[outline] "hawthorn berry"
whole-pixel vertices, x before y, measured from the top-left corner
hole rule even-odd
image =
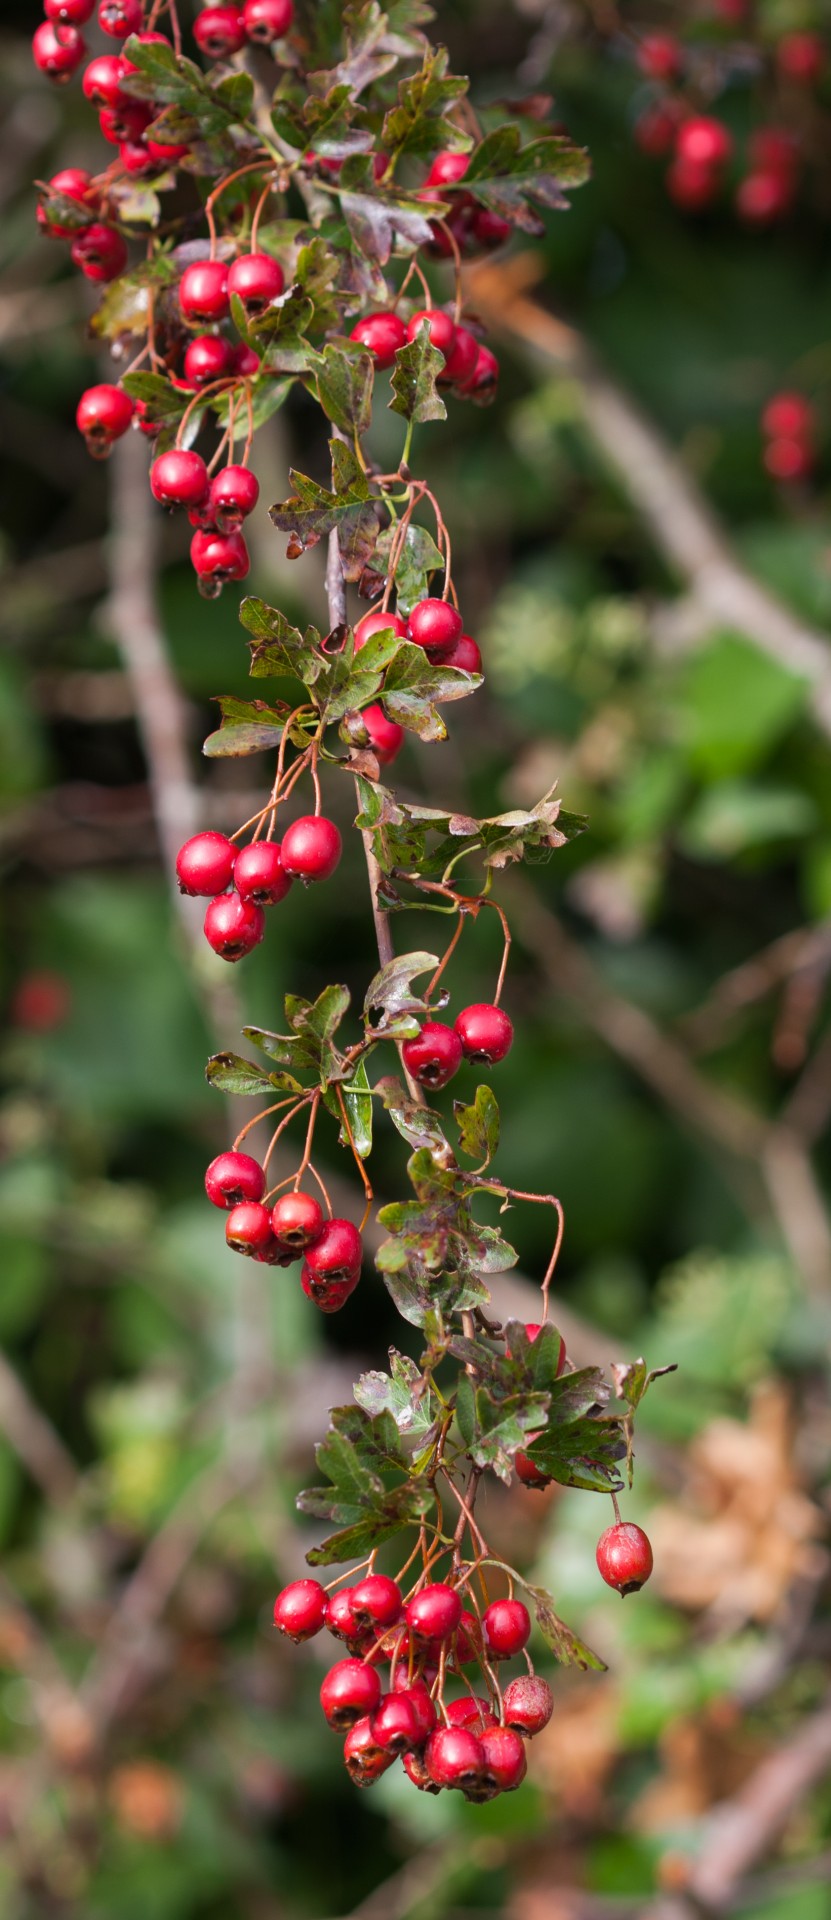
[[[766,173],[759,172],[748,174],[738,187],[736,193],[736,207],[739,217],[747,224],[754,226],[764,226],[784,217],[791,209],[795,195],[795,187],[791,177],[774,172]]]
[[[666,178],[667,189],[674,202],[686,212],[695,213],[702,211],[711,205],[719,194],[719,176],[712,167],[677,157],[669,169]]]
[[[118,146],[127,141],[141,141],[153,117],[153,110],[139,102],[131,103],[125,100],[122,104],[110,107],[102,107],[99,112],[99,126],[103,137],[110,144]]]
[[[94,10],[95,0],[43,0],[43,10],[46,20],[55,25],[81,27],[89,21]]]
[[[382,1695],[378,1706],[369,1717],[373,1737],[382,1750],[398,1755],[423,1745],[426,1737],[423,1733],[420,1720],[408,1694],[392,1692]]]
[[[389,719],[381,704],[374,703],[362,710],[362,719],[370,745],[380,765],[384,766],[392,764],[396,758],[404,742],[405,735],[404,730],[399,724]]]
[[[649,1578],[653,1568],[653,1556],[650,1542],[641,1528],[633,1522],[618,1522],[604,1531],[599,1540],[596,1551],[597,1566],[604,1581],[623,1596],[639,1590]]]
[[[390,631],[400,638],[406,638],[408,630],[406,621],[399,615],[390,610],[374,609],[365,614],[357,623],[354,630],[355,652],[361,651],[373,634],[384,631]]]
[[[325,1626],[337,1638],[349,1643],[357,1641],[361,1635],[352,1607],[352,1587],[343,1587],[328,1597],[325,1616]]]
[[[318,1310],[326,1314],[333,1314],[340,1311],[357,1287],[360,1276],[358,1272],[353,1272],[343,1278],[332,1280],[317,1277],[304,1262],[301,1272],[301,1285],[304,1295],[315,1305]]]
[[[219,335],[200,335],[189,342],[184,355],[184,379],[188,385],[197,388],[208,385],[229,375],[233,366],[233,347]]]
[[[669,81],[677,77],[682,65],[681,47],[673,34],[656,32],[644,35],[637,49],[637,62],[642,72],[650,78],[665,81]]]
[[[427,1770],[423,1753],[419,1749],[405,1754],[402,1758],[403,1769],[411,1783],[421,1791],[435,1796],[442,1790],[433,1780]]]
[[[244,900],[250,900],[263,907],[277,904],[285,898],[291,888],[292,882],[282,864],[280,843],[260,840],[243,847],[237,855],[234,871],[234,885]]]
[[[813,468],[814,460],[812,447],[803,439],[781,437],[770,441],[764,452],[764,464],[771,477],[782,482],[790,482],[806,478]]]
[[[499,1724],[491,1709],[489,1701],[483,1698],[467,1694],[448,1704],[446,1709],[449,1722],[452,1726],[466,1729],[478,1737],[488,1728]]]
[[[395,1753],[378,1746],[373,1733],[370,1716],[364,1715],[349,1729],[344,1744],[344,1759],[350,1778],[354,1784],[360,1787],[369,1786],[394,1764]]]
[[[381,1698],[381,1684],[377,1669],[357,1658],[348,1658],[337,1663],[330,1670],[323,1681],[320,1692],[321,1705],[328,1724],[335,1729],[346,1730],[364,1715],[372,1715]]]
[[[455,336],[451,350],[447,354],[444,370],[439,377],[439,383],[457,386],[462,390],[475,373],[479,352],[479,343],[469,329],[460,325],[455,328]]]
[[[680,159],[694,166],[706,168],[721,168],[730,158],[733,144],[731,135],[723,123],[713,116],[697,115],[682,121],[678,129],[676,140],[676,152]]]
[[[352,1590],[352,1609],[359,1626],[385,1629],[395,1624],[401,1616],[403,1602],[400,1588],[395,1580],[383,1575],[371,1574],[364,1577]]]
[[[416,603],[409,614],[408,625],[408,636],[414,644],[431,649],[447,649],[453,646],[462,633],[462,617],[449,600],[428,597]]]
[[[552,1691],[547,1681],[539,1676],[531,1674],[518,1677],[511,1681],[505,1691],[503,1701],[506,1726],[521,1734],[531,1737],[543,1730],[550,1720],[553,1712],[554,1703]]]
[[[455,184],[465,176],[470,163],[470,154],[455,152],[446,149],[436,154],[423,183],[424,187],[441,187]]]
[[[147,150],[154,163],[161,167],[173,166],[191,150],[187,143],[181,143],[161,142],[149,137],[146,142]]]
[[[141,30],[143,16],[141,0],[101,0],[98,11],[98,25],[104,33],[123,40]]]
[[[86,213],[87,222],[91,222],[93,216],[90,204],[93,197],[90,193],[92,178],[86,170],[78,168],[66,168],[53,175],[48,183],[49,192],[72,201]],[[54,217],[42,201],[35,212],[39,227],[45,237],[59,239],[71,239],[78,230],[78,223],[67,227]]]
[[[204,932],[209,944],[218,956],[230,962],[236,962],[250,952],[262,940],[265,929],[265,919],[263,909],[243,899],[235,892],[221,894],[210,901],[205,915]]]
[[[286,829],[282,844],[282,860],[285,871],[293,878],[298,878],[306,882],[320,881],[330,877],[337,867],[343,850],[341,835],[335,823],[324,816],[300,816]]]
[[[315,1242],[307,1246],[303,1271],[317,1285],[328,1286],[356,1279],[360,1273],[363,1256],[363,1245],[360,1233],[353,1223],[343,1218],[334,1218],[325,1222]]]
[[[499,1599],[490,1603],[483,1616],[483,1625],[487,1649],[492,1656],[498,1658],[512,1658],[524,1648],[530,1636],[531,1628],[530,1616],[523,1602],[513,1599]]]
[[[470,233],[472,238],[479,246],[488,251],[492,251],[501,246],[511,237],[513,230],[512,223],[486,206],[477,206],[470,213]]]
[[[243,341],[235,347],[234,372],[239,379],[256,377],[260,370],[260,360],[256,352]]]
[[[408,1679],[406,1661],[396,1669],[392,1689],[393,1693],[403,1695],[409,1702],[414,1712],[418,1728],[418,1736],[417,1745],[422,1746],[437,1724],[437,1712],[430,1694],[429,1688],[424,1678]]]
[[[250,560],[245,540],[239,532],[223,533],[197,530],[192,537],[190,548],[190,557],[200,583],[210,583],[218,590],[225,581],[244,579],[250,570]]]
[[[814,425],[814,411],[810,402],[798,391],[784,390],[772,396],[766,405],[761,417],[762,431],[772,439],[794,439],[807,438],[811,435]]]
[[[209,482],[206,464],[200,455],[193,450],[174,448],[158,456],[150,468],[150,486],[154,497],[160,504],[171,507],[195,507],[207,493]]]
[[[822,37],[818,32],[803,31],[788,33],[782,36],[776,49],[776,60],[780,73],[787,79],[803,85],[811,85],[821,77],[826,67],[827,58],[825,45]]]
[[[228,1212],[242,1202],[260,1202],[265,1191],[266,1177],[262,1165],[250,1155],[236,1150],[229,1150],[216,1157],[207,1168],[205,1176],[205,1190],[212,1204]]]
[[[153,163],[146,146],[142,142],[124,141],[119,144],[119,159],[126,173],[132,176],[137,176],[148,172],[152,169]]]
[[[527,1758],[525,1746],[519,1734],[509,1727],[499,1725],[485,1729],[479,1736],[484,1755],[486,1782],[494,1792],[509,1792],[519,1787],[527,1771]]]
[[[96,457],[105,457],[113,443],[127,431],[133,418],[134,407],[131,399],[121,388],[106,383],[88,389],[82,394],[76,410],[76,424],[85,438],[88,450]]]
[[[243,10],[243,20],[247,38],[255,43],[268,44],[274,40],[283,38],[291,26],[294,16],[293,0],[246,0]]]
[[[126,266],[128,254],[126,242],[118,230],[105,223],[93,222],[76,234],[70,249],[70,256],[74,265],[78,266],[87,278],[98,283],[106,283],[118,277]]]
[[[123,83],[129,71],[129,65],[120,55],[107,54],[95,57],[85,69],[82,81],[82,93],[93,106],[113,109],[135,105],[124,92]]]
[[[455,1638],[454,1654],[457,1665],[465,1665],[479,1659],[482,1651],[482,1633],[478,1617],[467,1609],[463,1609]]]
[[[274,1624],[282,1634],[297,1644],[314,1637],[323,1627],[327,1602],[327,1596],[323,1587],[313,1578],[301,1578],[287,1585],[277,1597],[274,1607]]]
[[[213,5],[204,8],[193,23],[193,36],[200,50],[210,59],[220,59],[231,56],[245,46],[246,32],[242,11],[235,5]]]
[[[285,284],[283,271],[277,260],[267,253],[258,252],[237,256],[228,270],[227,289],[229,296],[236,295],[242,302],[248,313],[254,315],[264,312],[271,302],[282,294]]]
[[[179,286],[179,305],[185,319],[191,321],[218,321],[225,317],[229,310],[228,287],[228,268],[225,262],[217,260],[205,260],[193,263],[184,270]]]
[[[259,497],[259,483],[254,473],[247,467],[233,465],[221,469],[211,480],[209,498],[210,508],[223,532],[238,529],[243,520],[253,512]]]
[[[404,1042],[402,1056],[405,1067],[419,1084],[434,1089],[440,1089],[452,1078],[461,1064],[463,1053],[461,1041],[453,1029],[440,1022],[427,1021],[418,1035]]]
[[[542,1490],[548,1488],[553,1482],[553,1476],[546,1473],[528,1453],[520,1449],[516,1453],[514,1457],[514,1466],[518,1478],[523,1485],[531,1489]]]
[[[431,344],[439,350],[447,360],[455,344],[456,328],[451,316],[441,309],[431,308],[419,310],[413,314],[407,326],[406,333],[408,341],[416,339],[422,327],[426,325]]]
[[[285,1194],[278,1199],[272,1210],[272,1229],[277,1239],[286,1247],[303,1250],[319,1239],[325,1224],[324,1216],[319,1203],[312,1195],[298,1191]]]
[[[358,321],[351,331],[350,338],[367,348],[373,355],[379,370],[392,366],[397,351],[406,344],[408,333],[399,315],[393,311],[379,310],[366,315]]]
[[[513,1040],[513,1026],[508,1016],[501,1007],[487,1003],[475,1003],[461,1011],[454,1024],[454,1029],[460,1040],[465,1058],[473,1063],[494,1064],[501,1062],[510,1050]]]
[[[429,1737],[424,1752],[424,1766],[431,1780],[440,1788],[456,1788],[466,1791],[479,1786],[485,1772],[485,1754],[480,1740],[467,1729],[444,1726],[436,1729]]]
[[[480,673],[482,669],[482,658],[480,650],[474,639],[469,635],[462,633],[450,647],[437,649],[432,647],[427,650],[430,661],[470,673]]]
[[[39,71],[60,84],[67,82],[75,72],[83,59],[86,51],[86,46],[82,36],[74,27],[68,25],[57,28],[48,20],[40,24],[33,35],[32,50],[35,64]]]
[[[271,1245],[272,1237],[270,1210],[260,1203],[246,1201],[238,1204],[228,1213],[225,1236],[228,1246],[237,1252],[249,1256],[261,1253]]]
[[[180,891],[187,895],[212,897],[225,891],[232,879],[237,851],[232,842],[219,832],[208,830],[194,836],[184,843],[177,856],[176,871]]]
[[[450,1639],[458,1627],[462,1612],[462,1604],[458,1592],[445,1583],[431,1583],[423,1588],[406,1603],[405,1618],[412,1634],[418,1640],[424,1642],[442,1642]]]

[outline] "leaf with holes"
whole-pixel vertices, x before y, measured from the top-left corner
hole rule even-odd
[[[551,1597],[545,1589],[535,1586],[527,1586],[527,1591],[533,1603],[536,1620],[546,1644],[561,1664],[575,1666],[584,1671],[607,1671],[607,1664],[585,1644],[558,1616]]]
[[[485,1168],[490,1162],[498,1149],[500,1130],[500,1120],[498,1104],[489,1086],[483,1083],[476,1090],[473,1102],[469,1104],[454,1099],[454,1115],[460,1132],[460,1148],[465,1155],[478,1161]]]
[[[419,424],[432,420],[446,420],[447,412],[444,402],[437,390],[436,382],[445,367],[446,357],[433,345],[430,337],[429,322],[425,319],[419,326],[414,338],[396,352],[391,380],[393,398],[389,402],[390,409]]]

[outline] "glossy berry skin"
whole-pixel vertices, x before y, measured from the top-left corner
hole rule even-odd
[[[499,376],[499,364],[495,356],[487,346],[480,344],[473,376],[463,385],[457,385],[457,391],[474,400],[476,404],[487,404],[494,398]]]
[[[133,418],[133,401],[120,388],[113,385],[103,384],[86,390],[82,395],[76,410],[76,423],[92,453],[107,452],[114,441],[127,431]]]
[[[335,1637],[348,1642],[356,1641],[359,1637],[359,1627],[352,1608],[352,1587],[344,1587],[330,1595],[327,1602],[325,1617],[325,1626]]]
[[[98,11],[98,25],[104,33],[122,40],[140,31],[142,24],[142,9],[141,0],[101,0]]]
[[[43,0],[43,10],[45,18],[54,25],[69,25],[80,28],[89,21],[94,11],[95,0]]]
[[[812,470],[814,461],[811,445],[803,439],[778,438],[770,441],[764,453],[764,466],[774,480],[787,483],[806,478]]]
[[[70,250],[70,256],[74,265],[78,266],[86,277],[96,283],[107,283],[120,275],[127,263],[128,252],[125,240],[118,230],[104,223],[93,222],[74,237]]]
[[[191,561],[198,576],[203,580],[213,581],[220,584],[228,580],[238,580],[246,577],[250,569],[250,561],[245,541],[239,532],[231,532],[226,534],[198,531],[193,536],[190,547]]]
[[[146,147],[142,142],[130,141],[122,141],[119,146],[119,158],[122,166],[127,174],[133,176],[139,176],[151,171],[153,163]]]
[[[518,1450],[514,1457],[514,1465],[517,1477],[523,1485],[530,1489],[543,1490],[549,1487],[552,1483],[552,1476],[545,1473],[543,1469],[523,1450]]]
[[[275,905],[284,899],[291,889],[292,881],[283,868],[280,845],[276,842],[258,841],[243,847],[237,854],[234,871],[234,883],[242,898],[263,907]]]
[[[405,739],[404,729],[397,723],[389,719],[380,703],[374,703],[362,711],[362,719],[368,737],[368,741],[381,767],[392,764],[400,751]]]
[[[477,206],[472,212],[470,219],[470,233],[477,246],[487,251],[492,251],[501,246],[511,237],[513,230],[512,223],[485,206]]]
[[[407,1624],[416,1639],[427,1642],[440,1642],[448,1640],[458,1628],[462,1612],[462,1604],[458,1592],[444,1583],[433,1583],[424,1587],[406,1604],[405,1615]]]
[[[250,314],[262,313],[284,290],[284,273],[278,262],[269,254],[260,252],[238,256],[228,270],[228,294],[239,297]]]
[[[709,168],[721,167],[729,160],[733,144],[731,136],[726,127],[714,117],[702,115],[688,117],[679,127],[676,142],[676,150],[678,157],[694,166]]]
[[[480,1740],[466,1729],[443,1726],[436,1729],[427,1742],[424,1754],[425,1769],[433,1783],[440,1788],[456,1788],[465,1791],[478,1786],[485,1772],[485,1756]]]
[[[479,1659],[483,1647],[481,1627],[477,1616],[468,1610],[463,1609],[458,1629],[455,1637],[454,1654],[456,1663],[461,1666],[469,1664]]]
[[[440,384],[458,385],[462,389],[475,373],[479,350],[479,343],[471,331],[463,326],[457,326],[452,347],[447,356],[444,370],[440,377]]]
[[[650,1542],[641,1528],[634,1523],[620,1522],[608,1528],[601,1536],[596,1549],[597,1566],[604,1581],[623,1596],[639,1590],[649,1578],[653,1568],[653,1556]]]
[[[222,468],[213,478],[210,485],[210,507],[218,525],[225,531],[236,528],[253,512],[259,497],[259,483],[254,473],[248,468],[237,465]]]
[[[338,1662],[326,1675],[320,1690],[321,1705],[328,1724],[336,1729],[346,1730],[365,1715],[371,1716],[381,1700],[381,1682],[376,1669],[358,1659],[351,1658]]]
[[[326,1223],[319,1202],[311,1195],[298,1191],[281,1195],[272,1209],[272,1229],[277,1239],[285,1246],[299,1250],[307,1248],[319,1239]]]
[[[138,102],[128,102],[125,97],[124,102],[112,107],[102,107],[99,111],[99,125],[102,135],[107,142],[120,147],[123,142],[142,140],[146,129],[150,124],[153,117],[153,109]]]
[[[32,47],[34,62],[39,71],[60,84],[68,81],[79,67],[86,53],[86,47],[82,36],[75,28],[68,25],[55,28],[50,21],[44,21],[37,28],[33,36]]]
[[[324,816],[301,816],[286,829],[282,844],[282,862],[287,873],[306,882],[320,881],[330,877],[337,867],[341,857],[342,839],[336,824]]]
[[[480,1737],[485,1761],[485,1774],[487,1783],[494,1792],[509,1792],[519,1787],[527,1771],[527,1758],[525,1746],[519,1734],[506,1726],[498,1726],[484,1730]]]
[[[465,1695],[450,1703],[447,1709],[448,1717],[452,1726],[466,1729],[479,1738],[486,1729],[499,1724],[487,1700],[469,1695]]]
[[[789,33],[783,36],[776,49],[776,60],[780,73],[786,78],[798,84],[809,85],[817,81],[824,72],[827,58],[825,44],[820,34],[808,31]]]
[[[363,1245],[360,1233],[351,1221],[335,1218],[325,1222],[315,1243],[307,1247],[304,1268],[311,1278],[319,1284],[329,1285],[354,1279],[360,1272],[363,1255]]]
[[[274,1607],[274,1626],[295,1643],[301,1643],[315,1636],[323,1627],[327,1601],[325,1590],[316,1580],[304,1578],[288,1584],[277,1597]]]
[[[362,317],[352,329],[350,337],[372,352],[377,365],[381,370],[392,366],[397,351],[406,344],[408,335],[400,316],[392,311],[379,310]]]
[[[428,597],[416,603],[410,613],[408,623],[408,634],[413,643],[428,649],[450,649],[462,634],[462,619],[456,608],[447,600]]]
[[[202,500],[208,489],[208,475],[205,463],[201,456],[192,450],[174,448],[160,455],[153,463],[150,470],[150,486],[154,497],[160,504],[171,507],[194,507]]]
[[[370,1716],[370,1724],[373,1737],[382,1750],[398,1755],[422,1746],[425,1738],[422,1733],[418,1715],[408,1695],[401,1693],[391,1692],[382,1696],[378,1706]]]
[[[228,1212],[242,1202],[260,1202],[265,1191],[266,1179],[264,1169],[251,1155],[235,1150],[229,1150],[215,1158],[207,1168],[205,1176],[205,1191],[213,1205]]]
[[[315,1306],[318,1310],[326,1314],[333,1314],[341,1310],[357,1287],[360,1276],[358,1272],[351,1273],[346,1277],[330,1281],[313,1274],[305,1262],[301,1270],[301,1285],[303,1293]]]
[[[412,342],[418,335],[422,326],[426,324],[431,343],[445,356],[445,361],[449,357],[455,344],[456,328],[451,316],[442,310],[436,308],[419,310],[413,314],[407,326],[407,339]]]
[[[456,641],[448,648],[437,649],[431,648],[427,649],[429,659],[437,663],[470,673],[482,673],[482,656],[478,645],[470,635],[462,633]]]
[[[224,892],[231,882],[236,858],[236,849],[230,840],[219,832],[205,831],[189,839],[180,849],[176,862],[176,871],[180,891],[185,895],[211,897]]]
[[[239,379],[246,379],[256,377],[260,369],[260,360],[256,352],[242,341],[235,349],[234,372]]]
[[[437,1725],[437,1711],[431,1698],[429,1689],[424,1679],[416,1679],[409,1681],[407,1677],[407,1661],[397,1667],[393,1684],[393,1693],[404,1696],[408,1700],[416,1718],[418,1730],[418,1738],[415,1745],[422,1746]]]
[[[399,615],[389,610],[371,610],[358,621],[354,630],[355,651],[359,652],[376,632],[392,631],[398,638],[406,638],[408,629],[406,621]]]
[[[435,156],[423,183],[424,187],[444,187],[455,184],[463,178],[467,171],[470,163],[470,155],[444,150]]]
[[[123,91],[123,82],[129,70],[128,65],[120,55],[100,55],[91,61],[85,70],[82,82],[82,90],[85,98],[96,107],[114,108],[141,104],[131,102]]]
[[[227,285],[228,279],[228,268],[225,262],[206,260],[193,263],[184,270],[179,287],[179,303],[183,315],[187,320],[206,321],[218,321],[225,317],[229,310]]]
[[[293,0],[247,0],[243,10],[243,18],[247,38],[254,43],[268,44],[285,36],[291,26],[294,16]]]
[[[233,892],[220,895],[210,901],[205,915],[204,930],[209,944],[218,956],[230,962],[236,962],[250,952],[262,940],[265,929],[264,910]]]
[[[233,350],[229,342],[217,335],[202,335],[189,342],[185,352],[183,369],[185,382],[193,388],[201,388],[230,375],[233,367]]]
[[[226,1242],[234,1251],[249,1256],[260,1254],[269,1248],[272,1240],[270,1213],[268,1208],[257,1202],[241,1202],[230,1211],[226,1223]]]
[[[359,1787],[368,1787],[394,1764],[395,1754],[379,1746],[373,1735],[370,1716],[363,1716],[348,1731],[344,1744],[344,1760],[352,1783]]]
[[[403,1603],[401,1591],[396,1581],[384,1575],[371,1574],[360,1580],[352,1590],[352,1609],[360,1627],[371,1627],[383,1630],[395,1624],[401,1616]]]
[[[798,391],[783,391],[774,395],[765,407],[761,419],[762,428],[765,434],[773,439],[782,438],[796,439],[809,437],[813,430],[814,422],[814,410],[809,401]]]
[[[494,1658],[512,1658],[524,1648],[530,1638],[531,1626],[530,1616],[523,1602],[513,1599],[499,1599],[492,1602],[484,1612],[483,1623],[486,1645],[489,1652]]]
[[[405,1042],[402,1049],[402,1059],[407,1070],[419,1084],[435,1090],[445,1086],[457,1071],[463,1059],[462,1044],[454,1030],[442,1023],[429,1021],[424,1024],[419,1035]]]
[[[510,1050],[513,1040],[513,1026],[507,1014],[499,1006],[487,1003],[475,1003],[461,1011],[455,1022],[454,1029],[460,1040],[465,1058],[473,1063],[496,1064],[503,1060]]]
[[[193,23],[193,37],[200,50],[210,59],[222,59],[239,51],[245,44],[246,34],[242,13],[236,6],[218,5],[204,8]]]
[[[547,1681],[536,1675],[523,1675],[511,1681],[506,1689],[503,1697],[504,1701],[505,1724],[516,1732],[531,1737],[543,1730],[552,1717],[554,1702],[552,1691]]]
[[[163,168],[174,165],[191,150],[186,143],[178,143],[162,142],[147,138],[146,145],[148,154],[156,166]]]

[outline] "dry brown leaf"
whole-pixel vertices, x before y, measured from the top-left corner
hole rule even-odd
[[[678,1827],[701,1816],[716,1801],[732,1796],[746,1781],[765,1751],[761,1742],[747,1731],[734,1702],[714,1701],[699,1714],[669,1721],[659,1741],[662,1771],[640,1795],[631,1812],[631,1825],[640,1832],[658,1833]]]
[[[537,1777],[556,1799],[565,1814],[581,1821],[595,1821],[602,1806],[606,1785],[622,1747],[618,1731],[619,1697],[612,1682],[593,1676],[587,1680],[576,1679],[558,1694],[557,1712],[547,1729],[533,1741]]]

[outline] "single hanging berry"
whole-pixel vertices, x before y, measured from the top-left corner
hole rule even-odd
[[[516,1732],[531,1737],[543,1730],[552,1717],[554,1701],[550,1686],[546,1680],[536,1675],[529,1674],[518,1677],[510,1682],[504,1693],[504,1706],[505,1724]]]
[[[80,399],[76,411],[76,424],[85,438],[88,450],[97,458],[106,457],[115,441],[127,431],[133,418],[134,408],[132,400],[121,388],[106,383],[85,390]]]
[[[263,907],[275,905],[284,899],[291,889],[292,879],[283,866],[280,842],[258,841],[245,846],[237,853],[234,870],[234,884],[241,897]]]
[[[260,1203],[242,1201],[229,1212],[226,1224],[226,1242],[234,1251],[249,1256],[260,1254],[270,1247],[272,1240],[270,1210]]]
[[[262,908],[242,899],[234,892],[221,894],[210,901],[205,917],[204,927],[205,935],[214,952],[226,961],[235,962],[249,953],[262,940],[265,929],[265,918]]]
[[[223,319],[229,311],[228,284],[228,265],[220,260],[206,260],[194,263],[186,268],[179,283],[179,304],[184,318],[189,321],[217,321]]]
[[[486,1767],[485,1754],[480,1740],[466,1729],[445,1726],[434,1730],[427,1742],[424,1754],[424,1764],[430,1778],[437,1787],[459,1789],[466,1792],[476,1788],[482,1780]]]
[[[86,53],[86,46],[81,34],[71,26],[62,26],[57,29],[48,21],[44,21],[35,31],[32,42],[33,59],[38,70],[57,83],[62,84],[68,82],[81,63]]]
[[[639,1590],[649,1578],[653,1568],[653,1553],[648,1537],[637,1524],[630,1522],[617,1522],[605,1531],[598,1542],[596,1553],[597,1566],[604,1581],[619,1592],[622,1597]]]
[[[406,1604],[405,1617],[411,1632],[417,1640],[428,1642],[440,1642],[448,1640],[456,1632],[461,1619],[462,1605],[459,1593],[444,1582],[427,1584]]]
[[[454,1029],[460,1040],[465,1058],[473,1063],[496,1064],[505,1058],[513,1043],[513,1027],[509,1018],[499,1006],[487,1003],[474,1003],[460,1013],[454,1024]]]
[[[323,1627],[327,1601],[325,1590],[316,1580],[304,1578],[288,1584],[277,1597],[274,1607],[274,1625],[288,1638],[298,1644],[315,1636]]]
[[[192,450],[173,448],[159,456],[153,463],[150,470],[150,486],[154,497],[160,504],[171,507],[192,507],[197,505],[207,493],[209,484],[206,464],[200,455]]]
[[[483,1626],[487,1650],[494,1658],[510,1658],[521,1652],[529,1640],[531,1629],[530,1615],[524,1604],[516,1599],[498,1599],[489,1604],[483,1616]]]
[[[247,38],[254,43],[267,45],[284,37],[293,22],[294,12],[293,0],[245,0],[243,11],[243,20]]]
[[[228,269],[227,290],[229,296],[236,295],[241,301],[250,315],[262,314],[270,304],[281,295],[284,289],[284,275],[281,266],[271,255],[259,252],[238,256]]]
[[[393,366],[396,352],[407,343],[407,331],[399,315],[391,310],[379,310],[362,317],[351,330],[350,338],[368,349],[372,353],[379,370]]]
[[[285,1246],[300,1251],[314,1244],[320,1238],[326,1223],[319,1202],[311,1195],[297,1191],[285,1194],[277,1200],[272,1210],[272,1229],[277,1239]]]
[[[327,1674],[321,1686],[320,1697],[325,1718],[332,1728],[346,1730],[364,1715],[371,1715],[381,1699],[381,1682],[376,1669],[358,1659],[352,1658],[338,1662]]]
[[[224,834],[209,830],[193,836],[181,847],[176,860],[176,870],[180,891],[187,895],[212,897],[225,891],[232,879],[237,850]]]
[[[450,601],[428,597],[417,603],[410,612],[408,623],[408,636],[414,643],[427,649],[445,649],[453,647],[462,633],[462,617]]]
[[[443,1023],[427,1021],[418,1036],[405,1041],[402,1050],[402,1059],[407,1070],[419,1084],[437,1090],[446,1085],[460,1067],[463,1056],[462,1044],[456,1032]]]
[[[207,1196],[216,1207],[229,1211],[242,1202],[260,1202],[265,1191],[266,1179],[264,1169],[251,1155],[235,1150],[230,1150],[216,1157],[206,1170],[205,1185]]]
[[[282,844],[282,862],[287,873],[306,882],[319,881],[330,877],[339,863],[342,850],[342,839],[336,824],[322,815],[301,816],[286,829]]]
[[[206,6],[193,23],[193,35],[199,49],[210,59],[221,59],[229,57],[239,51],[245,45],[246,33],[242,12],[235,6],[229,5]]]

